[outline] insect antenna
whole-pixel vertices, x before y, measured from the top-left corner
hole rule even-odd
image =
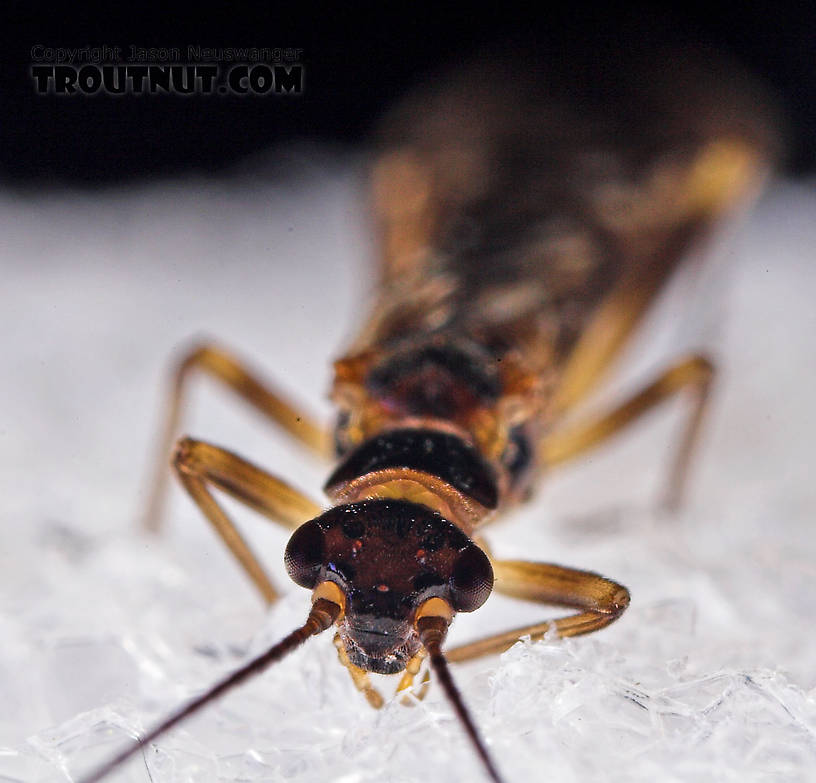
[[[273,663],[279,660],[298,647],[309,638],[329,628],[338,618],[342,610],[342,606],[326,598],[318,598],[313,604],[307,621],[283,639],[177,711],[151,730],[134,745],[124,750],[85,777],[80,779],[79,783],[96,783],[144,747],[155,740],[177,724],[226,692],[242,683],[249,678],[260,673]]]
[[[450,672],[447,661],[440,647],[447,633],[448,621],[442,616],[424,616],[418,620],[416,626],[422,643],[428,653],[432,667],[442,687],[456,714],[466,731],[491,780],[495,783],[502,783],[502,779],[480,736],[476,727],[466,708]]]

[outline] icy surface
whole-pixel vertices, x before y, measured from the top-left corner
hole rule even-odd
[[[2,464],[0,468],[0,781],[66,781],[87,770],[189,697],[303,621],[307,592],[288,584],[281,565],[286,534],[230,504],[286,595],[268,614],[190,503],[175,491],[166,537],[144,537],[134,528],[169,355],[196,334],[215,335],[327,418],[328,363],[364,312],[364,292],[372,283],[359,171],[341,159],[315,153],[310,162],[257,163],[250,172],[215,181],[198,180],[99,193],[0,194]],[[553,476],[532,504],[488,532],[498,555],[534,557],[604,572],[631,588],[632,606],[618,623],[592,637],[519,643],[504,655],[457,667],[458,683],[507,780],[575,781],[816,781],[815,486],[813,482],[816,307],[816,196],[802,185],[776,185],[747,220],[721,239],[702,275],[678,281],[625,360],[613,393],[632,388],[679,352],[705,345],[722,367],[686,509],[671,519],[653,510],[683,403],[669,405],[617,441]],[[437,688],[412,709],[393,702],[377,713],[356,693],[326,635],[164,738],[114,776],[121,781],[376,781],[481,780],[481,771]],[[317,496],[327,470],[221,392],[201,383],[185,430],[236,450]],[[457,620],[452,641],[540,619],[548,610],[494,596],[482,610]],[[396,683],[378,678],[387,694]]]

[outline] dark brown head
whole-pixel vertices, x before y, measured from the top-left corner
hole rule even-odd
[[[286,548],[285,561],[289,575],[299,585],[313,590],[325,581],[336,583],[345,597],[345,611],[338,624],[339,632],[351,662],[369,671],[388,674],[401,671],[421,646],[416,628],[417,610],[431,598],[442,599],[453,611],[471,612],[484,603],[492,590],[493,574],[488,558],[480,548],[442,515],[422,505],[399,500],[371,500],[335,507],[303,525],[293,534]]]

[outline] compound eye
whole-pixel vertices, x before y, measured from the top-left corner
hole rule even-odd
[[[319,573],[323,563],[324,541],[324,534],[317,522],[313,520],[302,524],[290,538],[285,551],[285,566],[290,577],[296,584],[309,589],[314,589],[319,579]]]
[[[459,556],[455,564],[450,581],[452,604],[456,611],[470,612],[480,607],[487,599],[492,589],[494,578],[492,568],[488,558],[481,549],[474,545],[469,545]]]

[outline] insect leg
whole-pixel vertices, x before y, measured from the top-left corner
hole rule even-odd
[[[637,325],[671,270],[671,265],[656,262],[651,265],[641,265],[615,288],[605,300],[570,355],[553,402],[554,409],[558,412],[569,410],[580,402],[595,388],[605,372],[617,357],[621,349]]]
[[[304,521],[320,514],[321,507],[287,484],[230,452],[210,444],[184,437],[178,442],[173,460],[173,466],[182,484],[221,537],[259,591],[266,602],[271,604],[278,596],[264,569],[237,529],[210,492],[207,485],[218,488],[272,520],[290,529],[295,529]]]
[[[552,564],[512,560],[498,560],[493,562],[496,590],[509,596],[581,610],[577,613],[566,617],[521,627],[447,650],[448,661],[463,661],[502,652],[512,646],[521,637],[527,635],[537,640],[554,628],[561,637],[572,636],[589,633],[604,627],[618,618],[629,604],[629,591],[621,585],[592,572],[568,568]]]
[[[328,431],[318,425],[266,382],[261,380],[230,354],[212,345],[202,344],[189,351],[178,364],[175,370],[163,431],[160,440],[147,508],[144,517],[144,527],[155,531],[160,528],[163,504],[166,493],[168,472],[165,461],[180,430],[181,416],[187,397],[188,382],[194,373],[200,372],[213,378],[232,390],[243,400],[276,423],[293,437],[322,456],[331,454],[331,437]]]
[[[581,422],[547,434],[540,443],[541,455],[544,465],[551,466],[563,462],[603,442],[654,407],[683,389],[687,389],[694,395],[693,404],[670,474],[664,501],[669,508],[677,508],[681,499],[691,457],[697,441],[709,394],[714,372],[713,364],[703,356],[694,355],[675,363],[639,392],[618,407],[586,422]]]
[[[674,226],[667,240],[633,260],[620,281],[603,302],[569,357],[554,401],[555,411],[564,411],[573,407],[593,389],[613,361],[663,285],[690,247],[703,236],[718,217],[750,202],[756,195],[767,172],[766,152],[743,138],[726,136],[711,140],[700,149],[680,177],[666,179],[658,178],[655,192],[644,194],[643,204],[657,203],[666,198],[665,188],[671,191]]]

